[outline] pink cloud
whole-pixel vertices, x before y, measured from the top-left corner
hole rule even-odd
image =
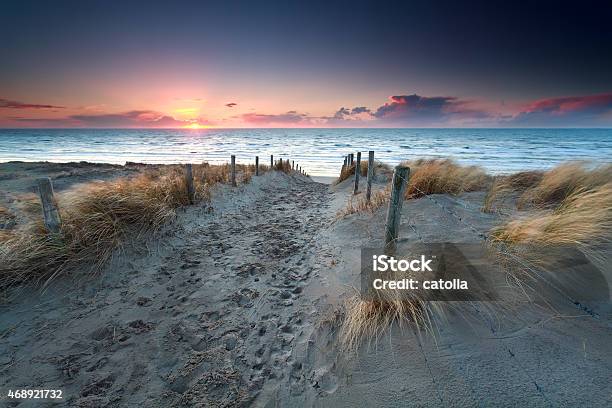
[[[612,94],[598,94],[600,95],[579,96],[555,98],[543,99],[535,101],[529,104],[523,109],[523,113],[544,112],[562,114],[579,111],[604,111],[612,109]]]
[[[577,96],[543,99],[535,101],[525,105],[517,115],[510,121],[512,124],[542,126],[609,126],[612,122],[612,94],[600,94],[596,95]]]
[[[66,107],[44,104],[37,104],[25,103],[4,99],[0,99],[0,108],[17,109],[63,109]]]

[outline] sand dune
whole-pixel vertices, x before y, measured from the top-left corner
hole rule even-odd
[[[352,179],[331,187],[299,175],[270,172],[241,187],[216,186],[210,203],[187,207],[162,233],[117,255],[98,278],[60,278],[43,293],[31,287],[20,287],[18,294],[0,306],[0,388],[35,387],[64,390],[68,406],[226,407],[239,406],[272,407],[303,406],[339,407],[370,406],[394,407],[415,406],[610,406],[609,378],[612,367],[610,302],[599,302],[577,305],[543,285],[545,302],[511,298],[500,309],[477,303],[466,304],[437,317],[435,335],[419,332],[412,326],[393,327],[374,342],[364,344],[355,352],[341,351],[337,336],[342,302],[359,283],[360,247],[379,245],[383,236],[384,210],[336,218],[352,191]],[[480,235],[503,221],[499,215],[480,212],[485,193],[475,192],[455,196],[437,195],[405,202],[400,245],[419,241],[475,243],[483,241]],[[609,269],[602,274],[610,285]]]

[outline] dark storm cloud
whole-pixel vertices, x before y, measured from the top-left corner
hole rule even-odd
[[[412,125],[431,125],[471,121],[491,120],[494,117],[487,111],[471,107],[470,101],[463,100],[456,97],[448,96],[436,96],[430,97],[414,94],[410,95],[401,95],[391,96],[387,102],[378,108],[371,114],[380,121],[391,124],[411,126]]]
[[[356,118],[355,115],[366,114],[371,114],[371,110],[369,108],[361,106],[362,107],[355,107],[350,109],[343,107],[338,110],[334,115],[334,116],[330,118],[325,119],[332,120],[348,120],[363,119],[361,118]]]
[[[371,112],[369,108],[365,107],[361,106],[363,107],[356,107],[351,110],[351,114],[369,113]]]
[[[342,107],[334,114],[333,118],[338,119],[344,119],[346,115],[347,116],[350,116],[351,112],[349,109]]]
[[[408,95],[390,96],[390,101],[381,106],[372,114],[379,119],[392,118],[399,118],[404,119],[417,118],[421,119],[426,118],[440,118],[447,115],[451,107],[460,103],[456,97],[425,97],[414,94]]]
[[[36,104],[26,103],[15,101],[4,99],[0,99],[0,108],[19,109],[63,109],[66,107],[44,104]]]

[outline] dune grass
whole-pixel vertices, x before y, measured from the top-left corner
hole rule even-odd
[[[0,237],[0,288],[7,288],[24,282],[47,283],[59,275],[77,267],[85,267],[91,272],[97,272],[110,258],[115,250],[119,249],[126,243],[147,234],[157,231],[176,216],[176,209],[189,204],[183,165],[149,167],[138,175],[128,178],[121,178],[111,181],[94,182],[80,185],[73,189],[57,195],[62,223],[61,231],[55,235],[47,232],[40,219],[23,226],[9,234]],[[211,185],[229,181],[229,165],[211,166],[205,163],[193,166],[195,201],[209,201]],[[238,169],[243,173],[242,182],[248,181],[250,172],[246,165]]]
[[[410,174],[405,196],[406,199],[415,199],[431,194],[449,194],[456,195],[464,192],[481,190],[485,188],[489,179],[484,170],[476,166],[462,166],[449,159],[425,159],[405,162],[401,164],[410,167]],[[383,190],[379,190],[373,193],[371,202],[367,202],[364,195],[350,197],[346,207],[338,213],[338,217],[343,217],[348,215],[366,211],[372,212],[384,205],[388,202],[390,194],[390,183]],[[385,165],[380,166],[388,171],[392,174],[390,166]],[[346,171],[354,173],[354,165]]]
[[[537,246],[550,245],[575,245],[585,249],[605,241],[609,242],[612,232],[612,165],[593,167],[582,161],[562,164],[546,172],[523,172],[501,177],[494,182],[485,199],[483,210],[490,211],[495,201],[508,194],[514,193],[517,197],[516,202],[517,209],[530,210],[526,214],[495,228],[491,233],[492,241],[510,244],[529,244]]]
[[[279,171],[281,171],[287,174],[291,173],[292,170],[290,161],[288,160],[283,160],[282,163],[279,159],[274,165],[274,170]]]
[[[541,171],[526,171],[504,176],[498,176],[494,178],[486,194],[482,209],[485,212],[492,212],[495,201],[502,199],[515,192],[523,192],[530,188],[532,188],[541,182],[545,173]]]
[[[612,181],[600,186],[575,190],[563,199],[558,207],[552,210],[545,210],[513,220],[493,230],[491,235],[493,242],[502,242],[510,244],[534,244],[539,246],[556,245],[571,245],[587,249],[604,242],[611,243],[612,235]]]
[[[390,177],[393,172],[392,168],[388,165],[379,161],[374,160],[374,175],[378,175],[381,174]],[[342,170],[338,178],[335,182],[335,184],[338,184],[354,175],[356,167],[356,162],[349,166],[345,166]],[[369,166],[367,160],[360,163],[360,176],[367,177],[368,168]]]
[[[578,192],[582,192],[597,189],[612,180],[612,165],[608,165],[592,168],[590,168],[586,162],[574,162],[560,165],[551,170],[544,173],[542,179],[536,184],[526,189],[520,197],[518,203],[519,208],[530,207],[550,208],[558,206],[567,198]]]
[[[373,213],[379,208],[387,204],[390,196],[390,183],[384,189],[375,191],[372,192],[370,201],[366,200],[365,193],[355,196],[351,195],[347,204],[348,205],[338,212],[337,217],[340,218],[353,214],[365,212]]]
[[[410,176],[406,192],[406,199],[418,198],[430,194],[449,194],[456,195],[465,192],[476,191],[484,189],[488,181],[488,177],[483,169],[477,166],[463,166],[458,164],[451,159],[420,159],[401,163],[404,165],[410,167]]]
[[[369,343],[378,340],[392,325],[396,324],[401,327],[406,325],[413,324],[418,328],[426,328],[431,326],[426,302],[416,299],[412,300],[408,299],[394,291],[377,291],[375,299],[365,299],[357,294],[351,295],[344,301],[342,315],[339,324],[339,343],[341,348],[348,351],[355,351],[365,340]]]

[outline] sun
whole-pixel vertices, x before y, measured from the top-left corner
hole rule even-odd
[[[184,127],[184,128],[189,129],[201,129],[206,127],[196,122],[193,123],[191,123],[185,126]]]

